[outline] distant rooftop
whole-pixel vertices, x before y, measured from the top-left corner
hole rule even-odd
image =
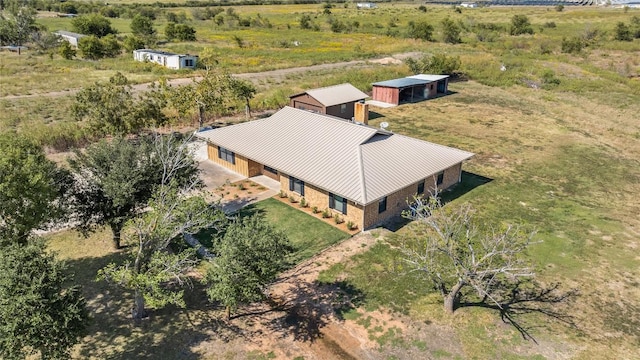
[[[317,100],[325,106],[329,106],[362,100],[370,96],[348,83],[326,87],[308,90],[291,96],[292,97],[298,96],[305,93]]]
[[[67,31],[63,30],[59,30],[55,32],[56,34],[65,36],[74,37],[74,38],[79,39],[83,37],[84,37],[88,36],[83,34]]]
[[[197,55],[182,54],[178,54],[170,52],[162,51],[163,50],[144,49],[136,49],[138,50],[134,50],[134,52],[141,52],[158,55],[173,56],[188,56],[186,55],[192,56],[196,56],[197,58]]]
[[[450,77],[448,76],[450,75],[443,75],[423,74],[419,74],[415,75],[406,77],[409,78],[423,80],[431,82],[442,80]]]
[[[429,81],[412,78],[400,78],[379,82],[373,83],[372,86],[379,86],[395,88],[400,88],[407,87],[424,84],[427,84]]]

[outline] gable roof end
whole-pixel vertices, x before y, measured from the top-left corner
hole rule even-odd
[[[290,96],[294,97],[305,93],[312,97],[325,106],[331,106],[344,103],[353,102],[365,99],[370,96],[348,83],[342,84],[310,90]]]

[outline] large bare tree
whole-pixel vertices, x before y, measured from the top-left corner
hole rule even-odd
[[[502,309],[502,303],[497,295],[504,286],[510,284],[516,285],[520,279],[534,277],[534,271],[527,262],[523,254],[532,241],[534,233],[523,232],[519,228],[508,225],[497,228],[481,228],[473,218],[474,211],[469,204],[444,207],[437,195],[424,198],[416,198],[405,216],[417,221],[410,226],[410,231],[401,238],[402,242],[401,249],[405,260],[413,270],[421,273],[443,294],[445,311],[452,314],[458,306],[464,288],[472,288],[481,299],[485,299]]]

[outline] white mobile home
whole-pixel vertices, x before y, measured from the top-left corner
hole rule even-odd
[[[375,3],[367,2],[365,3],[357,3],[356,5],[358,9],[373,9],[377,8],[377,5]]]
[[[198,56],[186,54],[177,54],[163,51],[147,49],[139,49],[133,51],[135,61],[156,63],[171,69],[195,68],[198,60]]]
[[[64,40],[68,42],[72,45],[77,48],[78,47],[78,43],[80,39],[86,36],[87,35],[67,31],[61,30],[55,32],[53,33],[59,36]]]

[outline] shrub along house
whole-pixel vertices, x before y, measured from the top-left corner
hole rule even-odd
[[[438,94],[446,94],[448,90],[448,75],[436,75],[420,74],[403,78],[395,79],[375,83],[371,84],[373,88],[372,97],[373,100],[396,105],[420,101],[436,96]]]
[[[298,109],[311,111],[323,114],[327,114],[345,119],[352,119],[354,116],[354,109],[355,103],[363,101],[368,98],[367,94],[359,90],[351,84],[346,83],[338,85],[309,90],[290,96],[290,106]]]
[[[442,190],[460,182],[462,162],[472,157],[472,153],[424,141],[321,114],[285,107],[271,117],[201,132],[196,135],[208,142],[208,158],[214,162],[248,177],[264,174],[279,181],[282,192],[297,199],[304,197],[309,206],[317,206],[320,210],[329,209],[346,221],[351,221],[361,229],[367,229],[400,214],[407,206],[407,202],[414,194],[421,194],[437,185]]]

